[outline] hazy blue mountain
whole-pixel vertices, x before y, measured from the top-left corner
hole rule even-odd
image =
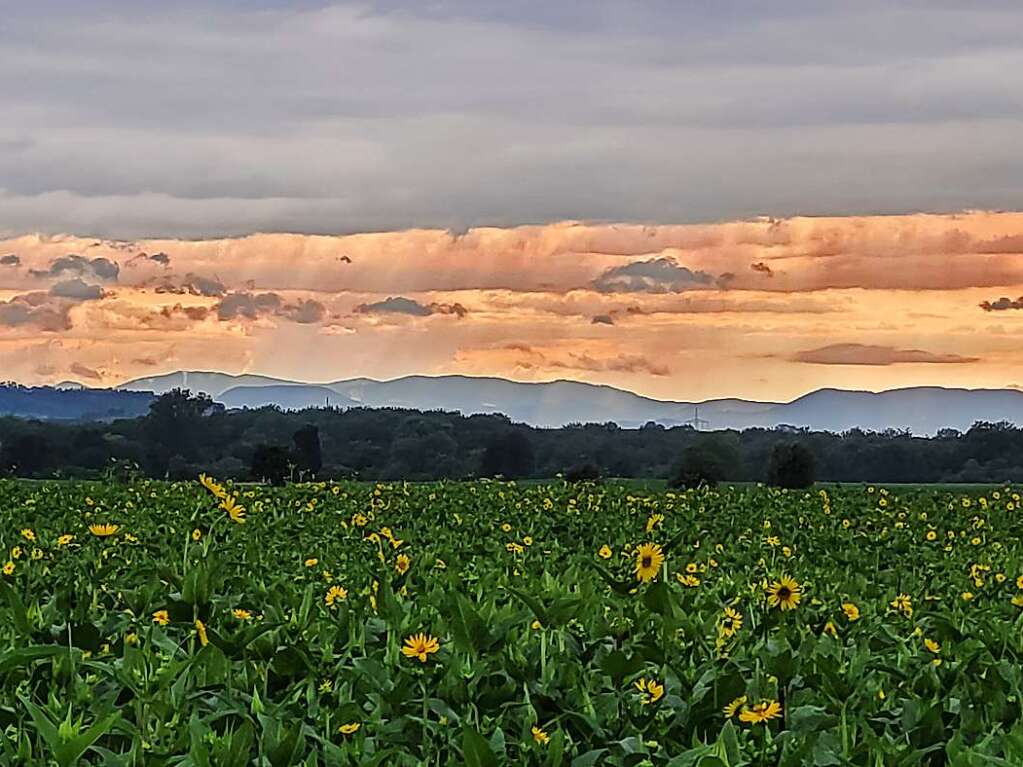
[[[1009,421],[1023,426],[1023,392],[1012,390],[976,390],[918,387],[876,393],[823,388],[787,403],[721,399],[696,403],[657,400],[607,386],[568,381],[525,383],[496,378],[453,376],[410,376],[387,381],[358,378],[318,384],[307,384],[262,376],[188,371],[130,381],[117,388],[152,391],[159,394],[179,386],[206,392],[229,407],[256,407],[273,403],[289,410],[328,403],[333,406],[400,407],[424,410],[439,409],[470,413],[504,413],[513,420],[545,427],[558,427],[574,422],[615,422],[624,427],[636,427],[651,421],[667,426],[698,422],[701,429],[768,427],[789,425],[817,430],[842,431],[857,427],[867,430],[906,429],[919,434],[932,434],[942,428],[968,429],[975,421]]]
[[[257,408],[269,405],[276,405],[287,410],[297,410],[315,407],[349,407],[358,406],[356,402],[330,388],[323,386],[288,384],[272,384],[264,386],[236,386],[225,391],[215,398],[229,408]]]
[[[25,387],[14,384],[2,384],[0,388],[0,415],[47,420],[107,420],[145,415],[154,397],[150,392],[120,391],[104,389],[41,387]]]

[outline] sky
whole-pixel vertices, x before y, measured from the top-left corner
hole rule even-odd
[[[97,386],[181,368],[261,373],[308,381],[445,373],[594,381],[679,401],[728,396],[785,400],[822,386],[873,389],[925,384],[978,387],[1023,386],[1019,337],[1023,312],[1023,214],[1023,64],[1023,7],[1017,2],[791,0],[785,3],[588,0],[323,2],[0,0],[0,364],[8,378],[31,384],[74,380]]]

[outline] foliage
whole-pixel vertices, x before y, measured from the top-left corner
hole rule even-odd
[[[791,489],[807,488],[813,485],[815,477],[815,458],[808,448],[797,442],[777,444],[772,451],[768,471],[768,481],[771,485]]]
[[[315,483],[278,488],[222,484],[205,477],[202,483],[0,481],[0,545],[8,556],[0,586],[0,765],[184,765],[577,765],[672,767],[726,765],[997,765],[1023,762],[1023,589],[1023,521],[1014,487],[960,494],[934,489],[849,488],[800,492],[754,487],[641,493],[620,484],[433,483],[427,484]],[[638,559],[650,555],[649,582],[637,581]]]

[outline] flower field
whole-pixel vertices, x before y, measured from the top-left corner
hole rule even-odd
[[[575,765],[963,765],[1023,765],[1023,630],[1023,524],[1016,490],[852,487],[793,492],[757,487],[668,492],[608,484],[305,484],[285,488],[233,487],[205,477],[195,483],[0,482],[3,570],[0,587],[0,765],[410,765]]]

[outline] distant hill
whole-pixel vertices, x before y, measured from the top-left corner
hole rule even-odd
[[[61,388],[51,387],[25,387],[14,384],[0,385],[0,415],[47,420],[108,420],[141,416],[147,413],[154,396],[151,392],[122,391],[107,389],[90,389],[82,387],[73,388],[63,383]]]
[[[290,410],[329,404],[333,406],[397,407],[424,410],[440,409],[466,413],[502,413],[515,421],[543,427],[559,427],[575,422],[614,422],[629,429],[652,421],[668,427],[689,423],[703,429],[791,426],[825,431],[906,429],[918,434],[932,434],[943,428],[968,429],[975,421],[1007,421],[1023,426],[1023,392],[1012,390],[973,390],[936,387],[914,387],[877,393],[834,389],[820,389],[787,403],[724,399],[695,402],[660,401],[608,386],[570,381],[527,383],[495,378],[456,376],[411,376],[385,381],[357,378],[317,384],[310,384],[256,375],[231,375],[215,372],[181,371],[165,375],[134,380],[117,387],[123,390],[147,390],[159,394],[179,387],[205,392],[228,407],[260,407],[271,403]]]

